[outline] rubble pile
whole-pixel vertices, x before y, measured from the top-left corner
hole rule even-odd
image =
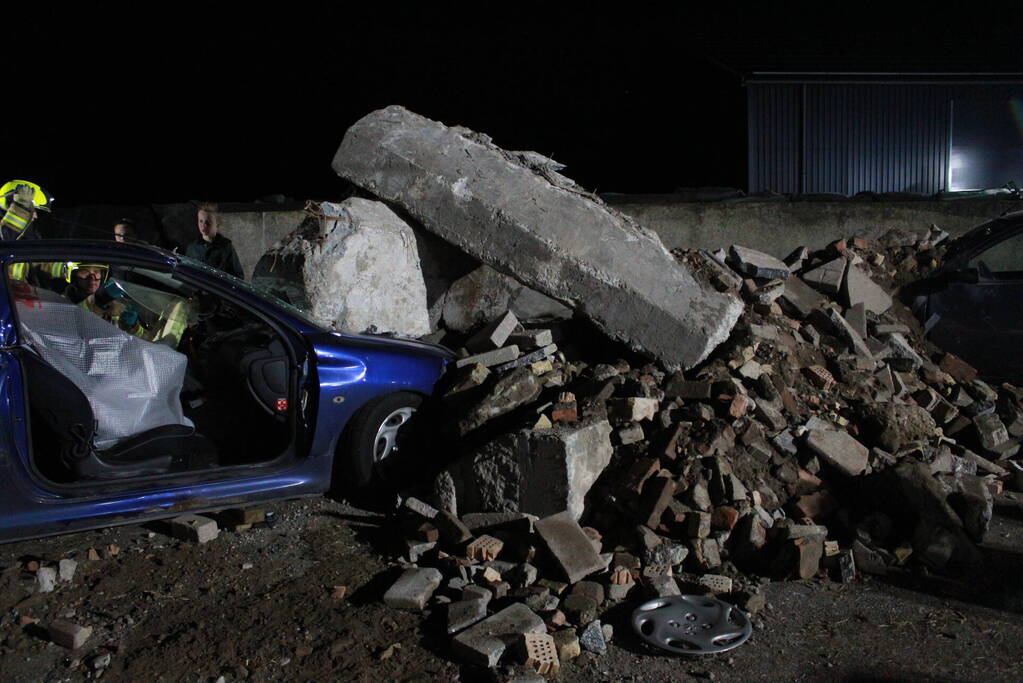
[[[640,358],[597,358],[592,339],[570,337],[566,327],[525,328],[508,312],[467,338],[442,393],[446,432],[463,451],[436,479],[432,493],[404,500],[405,570],[384,601],[409,610],[445,605],[453,652],[464,661],[490,667],[510,660],[546,675],[583,650],[600,653],[614,633],[601,620],[602,611],[622,600],[689,593],[714,594],[754,613],[764,604],[759,589],[764,581],[823,575],[845,583],[861,572],[879,574],[917,569],[954,570],[974,563],[992,511],[992,495],[1013,479],[1023,426],[1023,391],[1008,384],[991,387],[965,362],[928,344],[909,311],[880,285],[917,277],[940,261],[943,235],[935,228],[922,237],[888,235],[876,246],[861,239],[841,240],[814,254],[802,248],[783,260],[737,246],[716,252],[678,251],[674,256],[707,286],[740,296],[747,304],[729,339],[697,368],[669,372]]]

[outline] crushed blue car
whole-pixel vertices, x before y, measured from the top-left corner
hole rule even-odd
[[[0,399],[4,403],[0,431],[0,542],[153,519],[268,500],[324,494],[339,482],[366,485],[394,458],[418,408],[430,395],[454,354],[440,346],[395,338],[346,334],[326,329],[297,309],[229,275],[157,247],[84,240],[3,242],[4,295],[0,303]],[[87,300],[75,301],[67,288],[80,281],[98,280]],[[101,295],[108,314],[97,314]]]

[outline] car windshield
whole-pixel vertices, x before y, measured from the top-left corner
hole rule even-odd
[[[181,262],[193,267],[218,276],[231,281],[233,285],[269,301],[310,326],[321,331],[330,331],[331,328],[322,321],[312,317],[305,311],[281,299],[266,289],[261,288],[202,262],[179,253],[177,255]]]

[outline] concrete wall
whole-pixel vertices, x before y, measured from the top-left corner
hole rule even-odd
[[[977,225],[1009,211],[1023,210],[1023,201],[979,198],[951,200],[883,201],[781,201],[748,199],[711,202],[683,202],[669,195],[609,195],[602,197],[606,202],[656,232],[668,248],[701,248],[714,249],[735,243],[783,257],[799,246],[819,248],[839,238],[857,235],[872,237],[894,228],[921,232],[934,223],[956,237]]]

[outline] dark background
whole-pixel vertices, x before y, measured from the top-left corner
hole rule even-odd
[[[398,103],[428,117],[481,130],[507,149],[534,149],[567,165],[566,174],[598,192],[660,193],[687,186],[745,186],[745,73],[753,70],[838,71],[1023,71],[1020,24],[1007,4],[953,15],[937,5],[829,8],[791,3],[725,4],[696,11],[687,5],[618,4],[613,10],[559,9],[532,3],[417,6],[281,3],[267,10],[182,4],[120,5],[87,2],[73,10],[31,7],[25,20],[9,17],[2,25],[7,36],[2,175],[39,181],[64,207],[79,204],[142,204],[202,199],[248,202],[273,193],[299,199],[336,197],[344,187],[329,165],[346,127],[371,110]]]

